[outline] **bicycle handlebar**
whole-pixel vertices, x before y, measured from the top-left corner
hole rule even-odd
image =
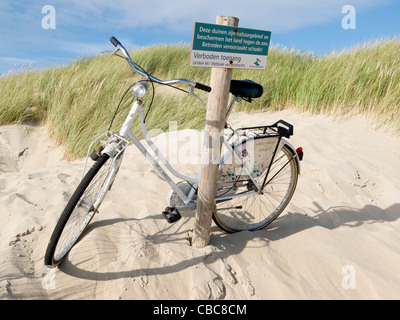
[[[169,85],[177,83],[184,83],[189,85],[193,87],[207,92],[211,92],[211,87],[204,85],[200,83],[185,79],[176,79],[163,81],[148,74],[142,70],[138,68],[131,58],[128,52],[120,42],[113,36],[110,38],[110,42],[118,49],[122,52],[131,66],[134,70],[134,71],[138,73],[149,80],[160,84]]]
[[[111,42],[116,48],[118,45],[122,45],[121,44],[113,35],[110,39]]]
[[[210,87],[206,85],[204,85],[200,83],[196,83],[195,88],[208,92],[211,92],[211,87]]]

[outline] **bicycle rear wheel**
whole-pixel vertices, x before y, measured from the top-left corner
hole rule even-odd
[[[278,217],[286,207],[290,201],[293,195],[297,184],[298,176],[298,172],[297,163],[291,150],[285,144],[276,156],[268,174],[267,182],[261,193],[254,192],[251,180],[238,182],[226,183],[218,187],[217,195],[236,195],[234,197],[223,200],[217,201],[213,216],[214,222],[223,230],[230,233],[244,231],[251,231],[263,229]],[[267,171],[266,169],[260,176],[254,179],[260,187],[261,186]]]
[[[106,192],[110,189],[122,159],[122,154],[117,161],[109,161],[109,155],[103,154],[98,159],[82,180],[73,194],[62,213],[58,222],[49,241],[44,260],[45,265],[54,266],[58,266],[72,248],[80,239],[94,216],[98,211],[100,205],[105,196]]]

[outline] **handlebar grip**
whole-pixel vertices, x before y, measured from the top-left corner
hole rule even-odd
[[[121,45],[121,44],[113,35],[110,39],[110,42],[116,47],[117,45]]]
[[[211,92],[212,88],[208,86],[204,85],[200,83],[196,83],[195,88],[208,92]]]

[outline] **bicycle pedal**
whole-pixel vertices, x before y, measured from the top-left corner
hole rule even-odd
[[[181,215],[178,210],[174,207],[167,207],[162,213],[165,219],[171,224],[176,222],[181,219]]]

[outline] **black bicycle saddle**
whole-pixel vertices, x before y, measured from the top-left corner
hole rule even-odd
[[[246,99],[252,99],[261,97],[263,93],[263,89],[262,85],[250,80],[231,80],[230,92],[236,96]]]

